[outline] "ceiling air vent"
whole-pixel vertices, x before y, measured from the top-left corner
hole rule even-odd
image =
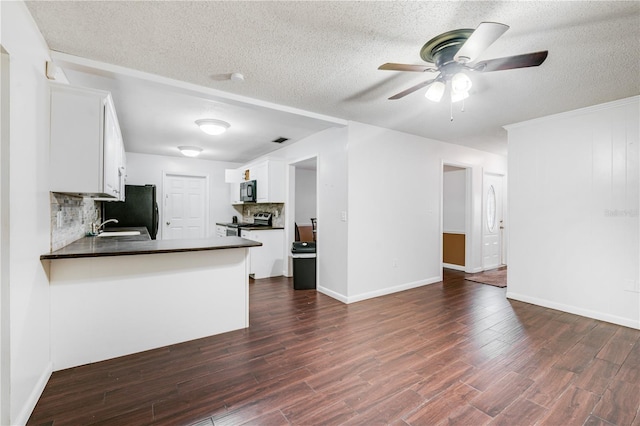
[[[273,140],[272,142],[277,143],[282,143],[288,140],[289,140],[289,138],[281,137],[278,138]]]

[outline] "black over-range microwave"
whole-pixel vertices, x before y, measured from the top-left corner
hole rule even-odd
[[[240,201],[247,202],[256,202],[257,192],[257,180],[249,180],[251,181],[240,182]]]

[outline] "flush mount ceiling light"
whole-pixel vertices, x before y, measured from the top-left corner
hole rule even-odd
[[[203,119],[199,120],[194,121],[200,128],[204,133],[211,135],[219,135],[223,133],[230,127],[229,123],[220,120],[212,119]]]
[[[179,146],[178,148],[183,155],[189,157],[197,157],[203,150],[202,148],[194,146]]]

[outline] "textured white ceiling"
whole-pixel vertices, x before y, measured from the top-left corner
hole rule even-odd
[[[640,94],[640,1],[464,2],[318,1],[288,2],[238,2],[232,1],[164,2],[47,2],[26,3],[52,50],[130,68],[244,96],[348,120],[353,120],[499,153],[506,153],[506,134],[503,125]],[[384,62],[420,63],[419,50],[425,42],[438,34],[457,28],[474,28],[482,21],[502,22],[512,27],[479,58],[486,59],[549,49],[549,58],[540,67],[472,75],[474,84],[463,113],[454,105],[454,122],[450,122],[448,103],[432,104],[423,98],[424,89],[394,102],[387,97],[431,77],[420,74],[376,70]],[[154,143],[145,139],[145,131],[137,120],[127,120],[123,115],[136,116],[132,111],[162,101],[147,93],[138,105],[118,106],[124,133],[141,145]],[[233,72],[242,72],[247,80],[237,84],[223,78]],[[166,125],[172,114],[156,120],[156,125]],[[185,100],[185,108],[199,108]]]

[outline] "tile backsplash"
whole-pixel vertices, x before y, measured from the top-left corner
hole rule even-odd
[[[50,193],[51,231],[51,251],[61,248],[85,236],[91,229],[91,224],[100,221],[101,217],[100,212],[100,202],[87,198],[83,198],[57,193]]]
[[[284,204],[280,203],[259,203],[253,204],[242,204],[242,222],[253,222],[253,215],[260,212],[267,212],[272,214],[272,223],[274,227],[284,227],[285,222],[284,217]]]

